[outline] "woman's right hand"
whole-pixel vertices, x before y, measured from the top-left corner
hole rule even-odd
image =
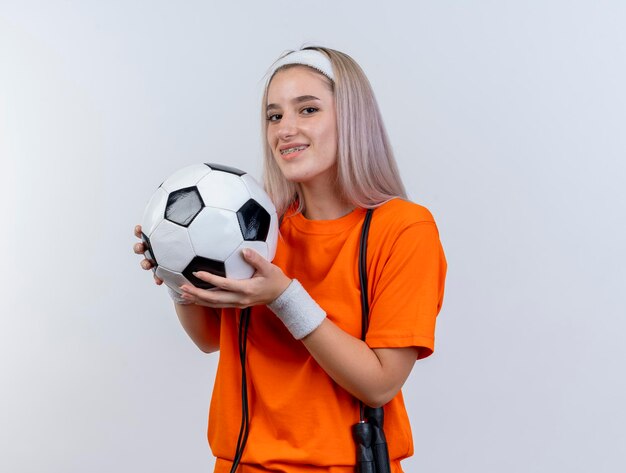
[[[133,250],[135,254],[143,255],[146,251],[146,245],[141,241],[133,245]],[[152,270],[153,264],[149,260],[144,258],[144,259],[140,261],[140,266],[145,270]],[[134,229],[134,233],[137,238],[142,239],[142,229],[140,225],[136,225]],[[156,284],[159,285],[163,284],[163,280],[159,278],[153,272],[153,276]]]

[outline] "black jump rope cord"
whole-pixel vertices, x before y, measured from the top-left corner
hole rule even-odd
[[[241,392],[242,410],[242,416],[235,454],[230,473],[235,473],[238,467],[246,445],[249,432],[248,392],[247,391],[247,380],[245,362],[246,364],[247,336],[250,320],[250,307],[244,309],[240,311],[239,332],[238,342],[242,376],[241,377],[242,388]]]
[[[365,340],[369,324],[369,312],[368,291],[367,268],[366,264],[367,256],[367,245],[369,229],[373,211],[372,209],[368,209],[364,220],[360,239],[359,250],[359,279],[361,291],[361,311],[362,319],[361,338],[364,342]],[[365,418],[364,413],[364,404],[359,400],[359,411],[360,421],[363,422]]]
[[[239,464],[248,439],[249,429],[248,392],[247,392],[246,361],[247,337],[250,320],[250,309],[249,307],[242,310],[240,315],[238,343],[242,375],[241,377],[242,385],[241,398],[242,396],[242,416],[235,454],[230,473],[236,473]],[[369,323],[369,311],[366,263],[367,249],[367,238],[373,210],[368,208],[363,224],[359,248],[359,279],[361,290],[362,324],[361,339],[364,340],[366,335]],[[360,421],[365,422],[364,407],[363,403],[359,401],[360,411]]]
[[[359,400],[360,422],[353,426],[353,434],[357,445],[357,458],[356,473],[390,473],[390,465],[388,449],[383,428],[384,422],[384,407],[373,408],[365,405]],[[364,220],[359,249],[359,278],[361,290],[362,329],[361,338],[364,342],[369,326],[369,312],[367,270],[367,243],[369,230],[373,209],[368,209]]]

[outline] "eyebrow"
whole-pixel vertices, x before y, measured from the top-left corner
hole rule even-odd
[[[317,97],[310,95],[302,95],[304,96],[299,96],[291,100],[292,103],[300,103],[310,101],[319,101],[321,100]],[[276,104],[268,104],[266,108],[267,111],[277,109],[281,108]]]

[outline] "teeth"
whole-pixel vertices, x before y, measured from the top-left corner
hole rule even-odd
[[[295,147],[287,149],[281,151],[281,154],[287,154],[305,149],[307,147],[305,146],[297,146],[299,147]]]

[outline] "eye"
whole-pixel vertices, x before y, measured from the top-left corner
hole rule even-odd
[[[314,113],[318,111],[320,109],[310,106],[312,107],[304,107],[306,108],[302,109],[302,113],[306,115]]]
[[[272,122],[274,122],[279,120],[283,117],[282,116],[281,114],[273,114],[266,117],[267,121]]]

